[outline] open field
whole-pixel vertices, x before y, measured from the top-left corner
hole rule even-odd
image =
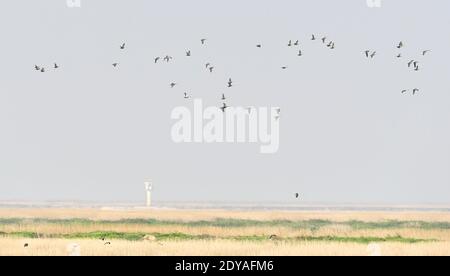
[[[35,208],[37,209],[0,209],[0,255],[67,255],[67,244],[76,243],[81,247],[81,255],[369,255],[368,244],[377,243],[383,255],[450,255],[450,212],[346,212],[342,211],[322,212],[196,210],[168,210],[160,209],[142,210],[128,209],[124,210]]]

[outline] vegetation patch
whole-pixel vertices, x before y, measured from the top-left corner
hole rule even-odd
[[[399,235],[383,237],[352,237],[330,236],[315,236],[283,237],[278,237],[271,239],[267,236],[260,235],[240,236],[218,237],[207,235],[193,235],[179,232],[169,233],[147,233],[109,232],[99,231],[97,232],[63,234],[39,234],[35,232],[13,232],[9,233],[1,232],[0,236],[7,237],[34,238],[52,238],[75,239],[86,239],[119,240],[136,241],[145,240],[145,237],[149,235],[154,236],[158,241],[183,240],[211,240],[218,239],[223,240],[246,241],[254,242],[269,241],[284,241],[288,242],[315,241],[351,243],[362,243],[367,244],[373,242],[391,242],[408,243],[431,242],[437,240],[426,239],[404,238]]]

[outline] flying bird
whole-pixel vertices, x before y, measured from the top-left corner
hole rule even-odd
[[[419,63],[418,61],[414,61],[413,64],[415,68],[417,68]]]
[[[262,48],[262,45],[261,44],[257,44],[256,47],[258,48]]]
[[[281,67],[281,69],[285,70],[289,67],[286,66],[282,66],[284,67]]]
[[[172,82],[170,85],[171,88],[174,88],[177,84]]]
[[[335,43],[333,42],[330,48],[331,49],[335,49]]]
[[[328,47],[330,47],[334,44],[332,43],[334,42],[330,41],[327,46]]]
[[[288,45],[288,47],[291,47],[292,46],[292,42],[293,41],[289,40]]]
[[[118,65],[118,63],[113,63],[112,65],[113,67],[117,67]]]
[[[408,67],[412,67],[410,66],[416,61],[412,60],[409,62],[408,63]]]
[[[225,100],[226,100],[226,98],[224,94],[222,94],[222,98],[220,99]]]
[[[167,55],[164,57],[164,59],[167,63],[168,62],[172,59],[172,57]]]
[[[40,71],[40,72],[44,73],[45,72],[45,68],[42,67]]]
[[[160,59],[160,57],[156,57],[155,59],[154,57],[154,63],[156,64]]]
[[[299,44],[299,40],[298,40],[293,44],[296,46],[300,45]]]
[[[223,111],[221,112],[225,112],[226,108],[227,108],[229,107],[225,104],[227,103],[223,103],[223,105],[220,109]]]
[[[366,50],[365,53],[365,54],[368,59],[370,51],[371,50]]]
[[[191,51],[189,50],[187,51],[186,52],[186,56],[189,57],[191,56]]]
[[[377,52],[375,51],[369,56],[372,58],[374,58]]]
[[[409,90],[402,90],[401,93],[403,94],[407,92]]]
[[[104,245],[111,245],[111,242],[105,242]]]
[[[40,71],[40,67],[36,65],[34,66],[35,68],[35,70]]]
[[[400,52],[396,57],[399,58],[403,57],[402,56]]]
[[[229,78],[228,82],[228,86],[229,88],[233,86],[232,85],[233,83],[231,78]]]
[[[400,41],[397,47],[399,49],[400,49],[404,46],[402,41]]]
[[[209,71],[212,73],[214,69],[214,67],[209,67]]]
[[[208,68],[211,64],[210,63],[206,63],[205,67]]]
[[[54,69],[58,69],[59,67],[56,62],[55,64],[54,62]]]
[[[312,41],[316,40],[316,38],[314,34],[313,33],[311,39]]]
[[[424,56],[429,52],[431,52],[431,50],[425,50],[423,51],[422,52],[423,57]]]
[[[299,193],[295,193],[295,198],[299,198]]]
[[[414,95],[419,92],[419,89],[415,88],[414,90],[413,88],[413,95]]]
[[[207,39],[201,39],[201,44],[204,45]]]
[[[125,49],[125,43],[123,43],[120,47],[120,49],[123,49],[121,50]]]
[[[24,244],[24,248],[28,247],[29,245],[30,244],[26,243]]]
[[[299,50],[298,56],[302,56],[302,52],[303,51]]]
[[[191,98],[190,97],[185,91],[184,96],[184,98],[187,99]]]
[[[328,37],[324,37],[321,39],[324,44],[325,42],[327,38]]]

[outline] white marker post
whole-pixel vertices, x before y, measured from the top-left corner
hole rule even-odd
[[[151,207],[151,198],[152,184],[151,180],[147,180],[143,183],[145,184],[146,196],[146,205],[147,207]]]

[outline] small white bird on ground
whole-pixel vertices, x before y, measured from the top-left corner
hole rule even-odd
[[[381,249],[380,245],[375,243],[370,243],[367,247],[367,252],[370,254],[367,256],[382,256]]]
[[[71,243],[69,244],[68,244],[66,249],[67,249],[68,256],[81,256],[81,248],[79,244],[75,243]]]

